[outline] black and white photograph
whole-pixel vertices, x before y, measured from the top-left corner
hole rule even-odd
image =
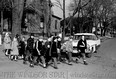
[[[0,79],[116,79],[116,0],[0,0]]]

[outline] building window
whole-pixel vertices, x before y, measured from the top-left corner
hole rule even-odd
[[[55,29],[57,29],[57,20],[55,20]]]

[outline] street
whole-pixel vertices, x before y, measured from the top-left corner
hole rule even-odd
[[[52,65],[47,68],[45,68],[41,67],[41,65],[33,67],[35,68],[30,68],[29,65],[24,65],[22,60],[18,60],[17,62],[9,60],[4,54],[2,51],[2,45],[0,48],[0,79],[116,79],[116,42],[116,38],[111,38],[113,39],[108,39],[103,41],[100,48],[99,48],[98,52],[92,55],[92,57],[87,59],[88,65],[83,65],[83,64],[82,60],[79,60],[79,63],[77,63],[73,62],[73,66],[72,64],[71,66],[64,63],[62,63],[58,64],[58,69],[54,69],[52,66]]]

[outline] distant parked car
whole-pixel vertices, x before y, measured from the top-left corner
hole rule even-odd
[[[97,50],[99,47],[101,43],[100,39],[94,34],[92,33],[76,33],[78,34],[74,34],[73,39],[73,53],[78,53],[77,48],[77,46],[78,42],[81,37],[81,36],[85,36],[85,38],[87,41],[87,49],[85,51],[89,56],[90,58],[92,54],[92,53],[97,52]]]

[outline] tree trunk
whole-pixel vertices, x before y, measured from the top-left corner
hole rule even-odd
[[[17,34],[19,34],[20,36],[21,32],[21,25],[23,12],[24,6],[24,0],[14,0],[14,7],[12,13],[13,14],[12,17],[12,33],[13,37]]]
[[[3,11],[1,11],[1,27],[0,31],[2,34],[3,30]]]
[[[103,36],[107,35],[106,34],[106,28],[104,28]]]

